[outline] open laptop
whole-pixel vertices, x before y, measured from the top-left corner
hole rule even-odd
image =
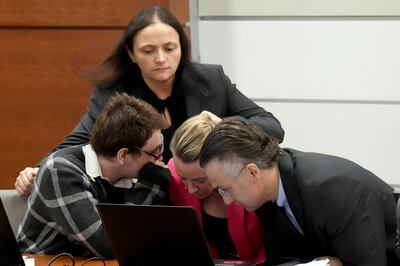
[[[222,260],[214,261],[211,256],[205,237],[195,211],[192,207],[174,206],[162,206],[111,204],[99,203],[97,206],[114,254],[120,266],[145,265],[183,265],[200,266],[229,265],[254,265],[246,262],[226,261]]]
[[[17,244],[12,228],[10,224],[4,207],[0,197],[0,265],[16,266],[25,265]]]

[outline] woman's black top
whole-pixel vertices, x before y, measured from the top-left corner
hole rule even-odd
[[[144,100],[149,103],[160,113],[164,114],[165,107],[169,112],[171,120],[171,126],[168,128],[161,131],[164,136],[164,146],[163,159],[166,164],[172,156],[172,154],[169,148],[169,145],[172,138],[173,134],[180,125],[188,118],[186,110],[186,105],[185,103],[183,90],[174,85],[171,95],[167,98],[163,100],[159,99],[149,87],[145,84],[144,95]]]
[[[220,218],[212,216],[206,213],[202,209],[203,229],[204,233],[208,241],[209,241],[216,245],[220,257],[226,259],[239,259],[237,252],[230,235],[228,227],[228,222],[226,218]]]

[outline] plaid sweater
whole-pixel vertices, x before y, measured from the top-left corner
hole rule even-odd
[[[147,164],[139,173],[138,181],[130,189],[113,186],[101,177],[92,177],[87,173],[85,165],[85,156],[82,145],[78,145],[59,150],[49,156],[41,166],[32,193],[29,198],[27,211],[18,232],[17,239],[19,243],[21,252],[28,253],[34,253],[57,254],[63,252],[68,252],[74,255],[88,256],[92,255],[108,257],[112,257],[112,252],[105,234],[99,214],[96,208],[96,203],[100,202],[113,203],[144,204],[170,204],[169,197],[167,192],[170,178],[169,171],[153,164]]]

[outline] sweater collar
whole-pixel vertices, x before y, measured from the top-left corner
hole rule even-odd
[[[90,144],[89,144],[82,146],[82,150],[85,157],[85,163],[86,173],[88,174],[92,181],[95,181],[95,178],[100,177],[100,178],[105,180],[109,183],[111,184],[110,180],[107,177],[103,176],[100,165],[99,160],[97,155]],[[132,178],[122,178],[112,185],[121,188],[128,188],[126,189],[132,188],[132,182],[133,182]]]

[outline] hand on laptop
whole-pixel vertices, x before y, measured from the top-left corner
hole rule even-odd
[[[341,261],[338,257],[326,256],[322,257],[319,257],[315,259],[318,260],[324,260],[328,259],[329,260],[328,265],[331,266],[343,266],[342,262]]]

